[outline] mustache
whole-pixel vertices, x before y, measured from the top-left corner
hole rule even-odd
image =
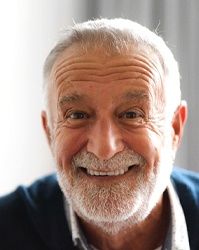
[[[83,150],[76,154],[72,159],[72,166],[75,167],[80,167],[97,170],[116,170],[125,168],[134,165],[144,165],[146,161],[145,161],[143,157],[134,151],[132,150],[127,150],[127,149],[114,155],[111,159],[107,160],[104,160],[100,159],[92,153],[88,152],[85,150]]]

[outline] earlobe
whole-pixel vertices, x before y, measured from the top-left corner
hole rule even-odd
[[[174,133],[173,138],[173,149],[176,150],[179,145],[180,142],[182,137],[186,120],[187,116],[187,105],[185,101],[182,101],[176,110],[174,114],[174,116],[172,121],[172,125]]]
[[[45,111],[42,111],[41,116],[42,120],[42,124],[47,138],[49,146],[51,147],[52,140],[51,136],[51,132],[48,124],[49,124],[47,115]]]

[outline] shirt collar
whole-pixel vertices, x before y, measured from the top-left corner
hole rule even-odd
[[[162,247],[157,249],[168,250],[168,249],[173,250],[190,250],[187,228],[184,213],[178,197],[172,183],[170,182],[168,186],[167,191],[169,196],[170,204],[170,208],[171,214],[170,218],[170,223],[168,228],[166,237],[164,243]],[[85,250],[90,250],[97,249],[89,245],[83,232],[78,222],[78,219],[72,207],[65,199],[65,208],[66,218],[70,228],[72,234],[72,238],[75,246],[76,246],[80,249]]]
[[[174,184],[170,182],[167,189],[169,197],[170,202],[171,218],[170,223],[165,240],[163,249],[180,250],[190,250],[188,234],[186,222],[183,210],[176,192],[174,188]]]

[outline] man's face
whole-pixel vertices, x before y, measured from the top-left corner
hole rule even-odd
[[[132,46],[131,53],[125,53],[108,57],[102,50],[85,53],[81,53],[72,48],[68,49],[59,57],[53,68],[51,76],[52,81],[51,96],[51,106],[53,125],[52,137],[53,151],[57,164],[59,183],[69,201],[80,217],[87,221],[91,221],[102,228],[107,223],[123,224],[120,222],[129,221],[136,223],[144,219],[159,200],[167,185],[172,167],[172,137],[174,133],[171,123],[165,116],[165,103],[163,85],[163,73],[158,59],[155,55],[146,53],[137,49]],[[112,229],[103,229],[109,232],[120,229],[111,227]]]

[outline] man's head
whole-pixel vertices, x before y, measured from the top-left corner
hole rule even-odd
[[[159,201],[168,183],[176,150],[180,141],[186,116],[186,105],[181,101],[180,92],[180,84],[178,68],[172,54],[160,37],[136,23],[121,19],[113,20],[98,20],[76,25],[65,32],[62,39],[47,58],[44,69],[45,82],[44,87],[47,111],[42,114],[44,127],[57,164],[58,178],[62,190],[74,209],[83,220],[94,224],[110,233],[114,233],[131,224],[138,223],[146,218]]]

